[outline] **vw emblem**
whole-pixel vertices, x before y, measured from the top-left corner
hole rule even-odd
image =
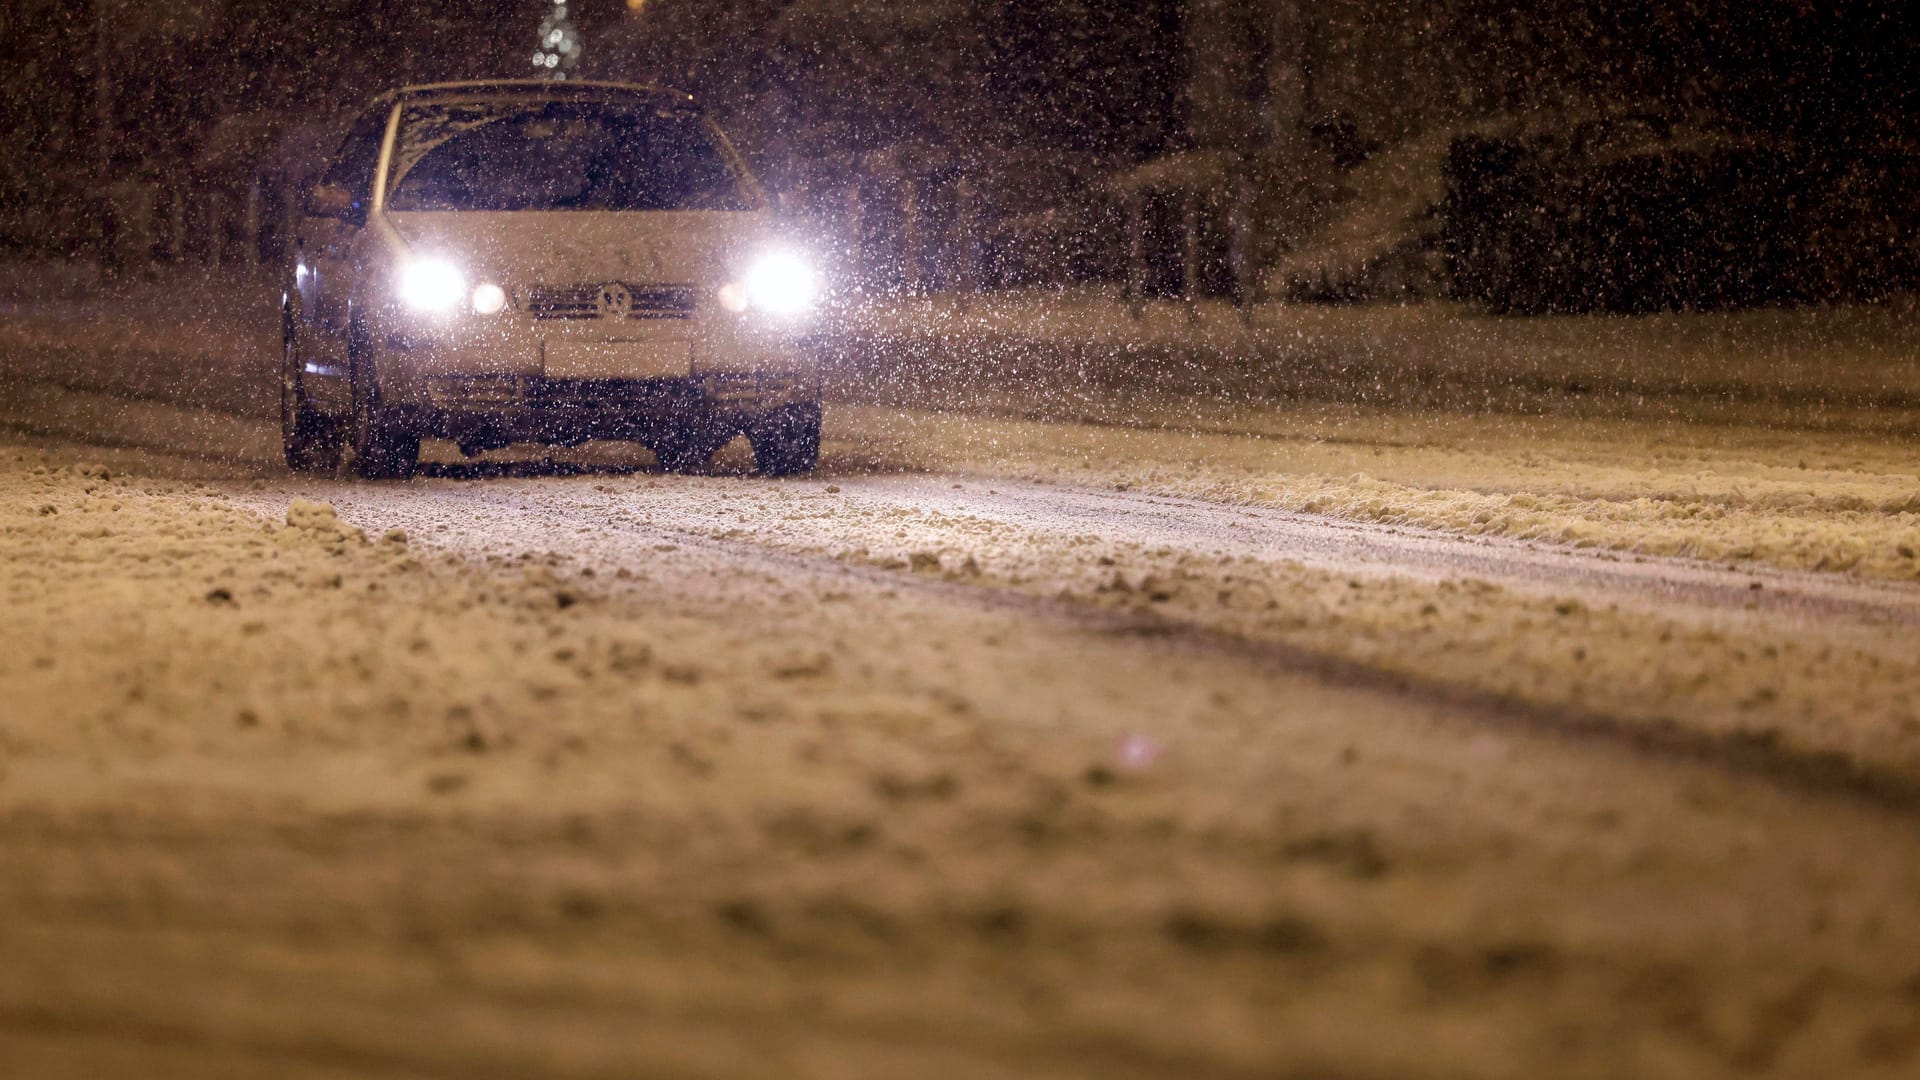
[[[625,318],[631,314],[633,307],[633,297],[630,291],[623,283],[613,282],[601,285],[596,296],[596,309],[601,318]]]

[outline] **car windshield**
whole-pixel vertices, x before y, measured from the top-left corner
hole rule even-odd
[[[696,112],[640,102],[595,100],[533,101],[493,100],[412,105],[403,110],[397,135],[387,205],[396,211],[568,211],[748,210],[756,205],[714,129]]]

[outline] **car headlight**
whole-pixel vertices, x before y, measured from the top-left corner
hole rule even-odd
[[[722,302],[730,307],[739,302],[738,311],[748,306],[769,313],[781,315],[798,314],[811,308],[817,299],[818,281],[813,269],[799,257],[781,251],[763,256],[750,267],[730,296],[731,286],[722,291]]]
[[[402,268],[399,281],[399,295],[407,306],[416,310],[431,312],[447,312],[467,298],[467,288],[465,276],[459,268],[446,260],[437,258],[421,258],[410,261]]]

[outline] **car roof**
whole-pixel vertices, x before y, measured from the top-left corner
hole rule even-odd
[[[692,96],[679,91],[651,86],[603,81],[573,80],[513,79],[451,82],[411,85],[389,90],[374,100],[380,104],[401,100],[413,101],[439,99],[455,100],[483,96],[524,96],[532,98],[559,98],[631,96],[679,106],[698,108],[698,104]]]

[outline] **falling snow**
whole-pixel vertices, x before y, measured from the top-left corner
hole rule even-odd
[[[1914,29],[1893,5],[1162,0],[1106,7],[1069,0],[325,4],[28,0],[0,16],[0,548],[0,1063],[6,1077],[275,1075],[772,1076],[1910,1077],[1920,1064],[1920,268]],[[379,290],[426,265],[470,336],[420,369],[474,393],[559,402],[531,428],[450,424],[367,389],[365,359],[433,345]],[[565,107],[466,89],[425,110],[368,104],[399,85],[505,78]],[[328,353],[321,263],[373,236],[404,265],[359,258]],[[650,84],[610,142],[598,82]],[[699,133],[701,153],[636,148],[643,127]],[[646,416],[584,431],[571,411],[605,399]],[[532,361],[486,329],[531,326]]]

